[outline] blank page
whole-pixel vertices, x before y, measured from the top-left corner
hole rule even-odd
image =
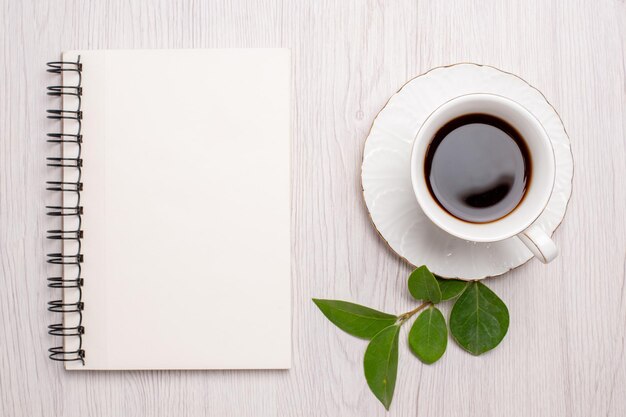
[[[66,61],[80,54],[83,65],[83,219],[84,333],[85,366],[70,362],[68,369],[217,369],[290,368],[290,59],[288,49],[225,49],[221,50],[152,50],[74,51],[63,54]]]

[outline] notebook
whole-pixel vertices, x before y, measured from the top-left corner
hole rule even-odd
[[[286,49],[219,49],[211,50],[111,50],[63,52],[61,60],[47,64],[52,84],[48,89],[52,133],[47,136],[55,150],[48,160],[50,174],[48,212],[58,223],[49,233],[49,285],[57,295],[48,308],[58,320],[48,330],[57,342],[50,350],[50,358],[61,361],[71,370],[180,369],[278,369],[290,367],[291,348],[290,331],[290,54]]]

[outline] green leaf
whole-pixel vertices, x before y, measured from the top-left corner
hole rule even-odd
[[[447,331],[445,319],[440,310],[432,306],[420,314],[413,324],[408,337],[410,348],[421,361],[427,364],[431,364],[437,361],[445,352],[447,345]]]
[[[364,370],[367,383],[371,390],[384,406],[388,410],[392,400],[396,381],[398,361],[398,341],[400,325],[396,324],[388,327],[379,332],[370,342],[366,350],[364,358]]]
[[[469,282],[455,279],[446,279],[436,276],[437,281],[439,285],[442,295],[441,301],[449,300],[453,298],[457,297],[468,287],[468,283]]]
[[[327,318],[338,327],[344,331],[354,336],[367,339],[370,339],[385,328],[397,322],[397,316],[378,311],[367,307],[345,301],[335,300],[313,299],[313,301]]]
[[[439,285],[436,279],[426,266],[421,266],[413,271],[409,277],[408,282],[408,287],[411,294],[415,299],[429,301],[433,303],[438,303],[441,301],[442,295]]]
[[[503,301],[492,291],[480,282],[471,282],[453,306],[450,318],[450,330],[453,336],[462,347],[474,355],[479,355],[496,347],[506,335],[509,325],[509,312]]]

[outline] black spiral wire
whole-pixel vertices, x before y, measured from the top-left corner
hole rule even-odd
[[[66,73],[75,73],[78,77],[77,85],[73,86],[56,85],[47,87],[48,96],[76,98],[77,107],[73,110],[55,109],[47,111],[47,118],[57,120],[63,126],[62,133],[48,133],[48,142],[59,144],[61,157],[47,157],[47,166],[62,169],[76,169],[77,181],[65,181],[61,174],[62,181],[47,181],[47,190],[61,193],[61,205],[46,206],[47,215],[61,218],[63,225],[60,229],[47,230],[47,239],[58,241],[65,247],[65,241],[75,241],[77,250],[73,253],[67,254],[64,249],[57,253],[48,253],[46,262],[63,268],[67,265],[76,265],[76,276],[66,277],[64,271],[60,276],[48,277],[48,287],[64,291],[68,288],[77,288],[77,296],[75,300],[58,299],[48,303],[48,310],[60,314],[63,322],[48,326],[49,334],[63,338],[76,337],[78,341],[77,349],[67,350],[63,344],[49,349],[49,356],[52,360],[65,362],[80,361],[84,366],[85,360],[82,336],[84,334],[82,288],[84,281],[81,268],[83,257],[81,250],[83,208],[81,204],[82,178],[82,106],[81,100],[82,92],[82,64],[79,56],[75,62],[65,61],[47,62],[47,71],[62,76]],[[68,158],[63,151],[63,145],[76,143],[77,154]],[[68,325],[64,319],[67,312],[79,315],[76,325]],[[66,230],[66,221],[70,216],[76,219],[77,227]],[[66,205],[65,193],[75,194],[75,205]],[[71,125],[75,125],[75,131],[69,131]]]

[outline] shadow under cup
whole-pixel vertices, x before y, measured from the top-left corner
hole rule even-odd
[[[463,239],[478,242],[490,242],[503,240],[521,233],[531,225],[545,209],[553,189],[555,178],[555,165],[554,152],[548,136],[540,122],[527,110],[519,104],[507,98],[491,94],[469,94],[452,99],[443,104],[432,113],[421,126],[413,145],[411,160],[411,178],[414,191],[419,204],[424,212],[435,224],[448,233]],[[462,220],[454,216],[444,209],[430,192],[425,173],[425,165],[429,146],[438,131],[449,122],[469,114],[486,114],[503,120],[517,130],[527,147],[530,160],[530,179],[526,186],[526,192],[517,206],[503,217],[489,222],[475,223]]]

